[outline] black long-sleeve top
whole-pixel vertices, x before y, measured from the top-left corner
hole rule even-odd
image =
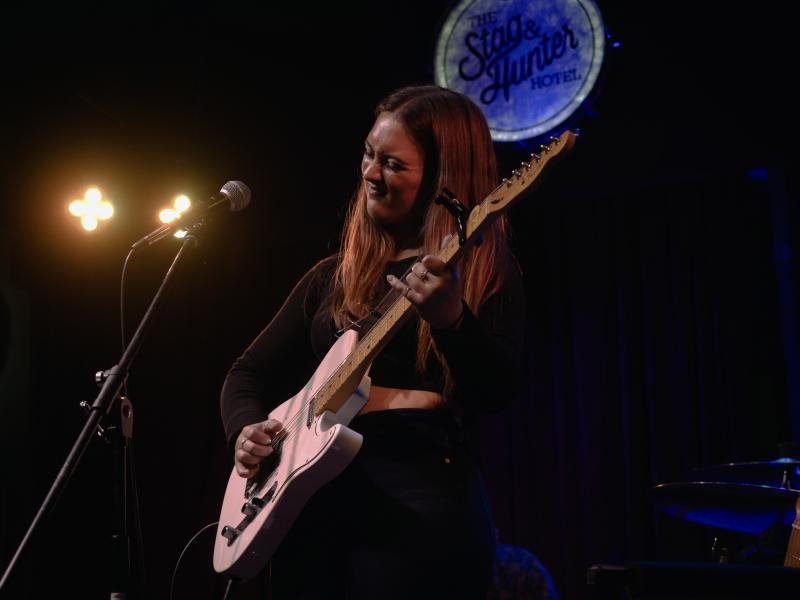
[[[301,279],[274,318],[235,362],[227,375],[221,394],[221,413],[230,451],[243,426],[266,419],[268,412],[299,391],[305,384],[336,339],[337,332],[329,310],[336,255],[320,262]],[[432,330],[433,342],[446,359],[455,388],[443,408],[468,417],[480,409],[494,411],[504,407],[515,392],[520,379],[522,363],[525,302],[521,276],[513,260],[503,287],[480,306],[477,317],[465,306],[463,320],[455,331]],[[419,318],[416,314],[397,333],[376,358],[369,373],[374,386],[444,392],[443,369],[431,352],[425,370],[421,372],[416,369],[417,333]],[[401,277],[417,258],[417,256],[387,264],[386,273]]]

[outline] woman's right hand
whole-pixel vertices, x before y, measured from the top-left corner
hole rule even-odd
[[[261,462],[273,452],[272,441],[282,428],[282,424],[273,418],[264,421],[255,423],[244,427],[236,440],[234,459],[235,468],[239,476],[249,478],[254,476],[257,472]]]

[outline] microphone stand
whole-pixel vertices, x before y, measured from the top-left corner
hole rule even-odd
[[[58,500],[85,452],[94,434],[98,432],[101,419],[109,414],[113,401],[117,396],[143,343],[147,332],[162,301],[164,293],[172,277],[177,266],[190,244],[197,246],[199,240],[193,235],[189,234],[185,238],[138,327],[124,351],[118,364],[103,373],[105,380],[95,400],[89,409],[89,415],[85,424],[62,467],[0,580],[0,592],[2,592],[14,567],[42,519]],[[113,592],[111,598],[125,598],[125,593]],[[120,540],[127,546],[128,540]]]
[[[132,597],[143,597],[146,589],[143,544],[135,467],[133,437],[133,408],[129,398],[124,395],[119,395],[119,428],[107,427],[105,431],[110,434],[114,460],[114,510],[111,535],[113,563],[110,600],[126,600],[128,593],[136,590],[133,583],[134,563],[138,570],[138,594],[132,593]],[[134,551],[138,560],[135,564],[131,559]],[[133,527],[134,536],[131,536],[129,525]],[[130,547],[132,538],[135,543],[135,548]]]

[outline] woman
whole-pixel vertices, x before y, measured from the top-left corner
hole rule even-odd
[[[313,496],[272,560],[272,585],[275,598],[484,598],[493,563],[494,537],[470,442],[478,409],[497,409],[507,403],[518,379],[525,303],[519,273],[506,248],[506,219],[496,221],[478,246],[468,252],[458,268],[450,269],[434,254],[456,229],[454,216],[432,201],[445,186],[469,209],[481,201],[497,183],[496,164],[488,126],[479,108],[465,96],[432,85],[399,89],[378,104],[375,123],[366,138],[361,167],[362,180],[348,213],[340,253],[317,264],[298,284],[276,316],[231,368],[223,388],[221,404],[226,434],[239,476],[252,477],[272,450],[270,443],[282,424],[265,418],[269,410],[300,389],[343,328],[367,328],[378,304],[387,293],[403,294],[416,308],[415,318],[398,332],[373,363],[369,373],[372,384],[368,402],[349,426],[365,436],[362,448],[345,471]],[[287,382],[285,374],[299,365],[297,376]]]

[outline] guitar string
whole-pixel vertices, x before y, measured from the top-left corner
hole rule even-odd
[[[288,419],[287,423],[275,437],[271,443],[273,447],[288,437],[302,430],[304,418],[310,406],[317,398],[320,392],[327,387],[334,378],[347,366],[352,363],[351,358],[353,356],[376,337],[375,332],[381,329],[380,325],[386,315],[393,311],[404,300],[408,302],[398,291],[391,288],[378,304],[374,311],[381,315],[369,330],[365,337],[359,341],[356,347],[334,371],[328,379],[318,389],[309,400],[302,403],[297,412]],[[452,238],[441,250],[445,255],[449,247],[458,238]],[[411,272],[413,264],[400,276],[400,280],[405,280]],[[355,324],[366,319],[369,314],[354,323]],[[481,205],[489,200],[487,198]]]
[[[373,332],[379,329],[379,325],[383,320],[384,316],[394,309],[401,302],[401,298],[405,299],[397,290],[391,289],[383,298],[375,310],[382,315],[363,339],[359,341],[353,352],[339,365],[325,382],[309,400],[302,403],[297,412],[289,418],[281,431],[275,437],[271,443],[273,447],[288,437],[302,430],[304,418],[309,408],[319,394],[337,375],[348,362],[350,358],[374,336]],[[503,185],[502,182],[476,208],[483,206],[492,196],[497,189]],[[414,263],[401,275],[400,279],[405,280],[410,273]],[[458,239],[453,237],[442,249],[443,252],[447,250],[451,244]],[[380,307],[390,302],[389,306],[381,313]],[[366,316],[355,322],[365,320]]]
[[[362,346],[376,336],[372,333],[379,329],[378,325],[382,322],[383,318],[397,307],[402,297],[397,290],[391,289],[381,300],[373,311],[379,313],[380,317],[370,329],[364,338],[359,341],[356,347],[333,372],[330,376],[307,401],[303,401],[296,413],[289,418],[284,426],[273,439],[271,443],[273,447],[288,437],[302,430],[304,426],[303,421],[305,415],[322,390],[326,388],[335,377],[347,366],[352,363],[351,359]],[[405,279],[411,272],[411,266],[401,275],[401,279]],[[365,320],[366,316],[353,323]],[[389,306],[381,310],[385,305]]]
[[[290,417],[284,426],[276,436],[271,443],[273,447],[287,438],[302,430],[305,425],[302,421],[306,418],[306,414],[315,400],[318,400],[318,396],[345,367],[349,368],[352,363],[351,358],[359,348],[370,340],[376,336],[370,334],[376,330],[379,320],[357,346],[353,353],[349,354],[347,358],[338,366],[330,376],[307,401],[303,401],[295,414]],[[398,296],[387,310],[391,310],[398,304],[399,298]],[[391,291],[384,299],[379,306],[388,298],[391,297]]]
[[[304,426],[303,420],[312,403],[316,400],[320,392],[327,387],[330,383],[345,367],[349,367],[352,363],[351,358],[362,348],[366,346],[379,335],[374,332],[382,330],[380,326],[385,316],[393,311],[404,300],[411,303],[396,290],[391,288],[379,303],[374,311],[381,315],[369,330],[365,337],[359,341],[356,347],[334,371],[325,383],[321,385],[308,401],[303,402],[297,412],[288,419],[287,423],[275,437],[271,443],[273,447],[288,437],[302,430]],[[410,273],[414,263],[399,277],[404,281]],[[441,250],[445,255],[451,243],[456,241],[455,237]],[[364,321],[366,316],[358,320]],[[387,307],[381,310],[387,303]]]
[[[411,303],[396,290],[391,288],[378,304],[372,313],[377,313],[381,315],[369,330],[364,338],[359,341],[356,347],[334,371],[325,383],[321,385],[308,401],[302,403],[298,411],[287,420],[287,425],[276,435],[271,444],[273,446],[302,429],[304,417],[312,403],[317,399],[319,392],[326,388],[335,377],[347,366],[352,363],[351,359],[359,350],[373,341],[378,334],[373,333],[381,329],[380,325],[386,315],[392,312],[404,300]],[[456,241],[455,237],[442,248],[440,256],[447,253],[451,243]],[[411,272],[413,264],[400,276],[400,280],[405,280]],[[364,321],[370,314],[354,322]]]

